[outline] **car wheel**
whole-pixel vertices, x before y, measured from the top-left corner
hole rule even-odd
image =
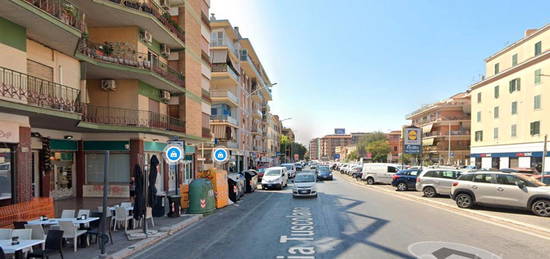
[[[367,178],[367,184],[372,185],[375,183],[374,179],[372,177],[368,177],[370,178]]]
[[[536,200],[532,205],[532,211],[535,215],[545,217],[550,217],[550,200]]]
[[[458,207],[463,208],[471,208],[474,206],[474,202],[472,196],[469,194],[465,193],[461,193],[457,195],[456,199],[456,203]]]
[[[397,190],[400,191],[405,191],[409,188],[407,188],[407,184],[402,182],[397,185]]]
[[[432,187],[425,187],[423,190],[424,196],[430,198],[431,198],[435,197],[437,193],[436,192],[434,188]]]

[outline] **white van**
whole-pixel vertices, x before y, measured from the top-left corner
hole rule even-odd
[[[401,166],[396,164],[384,163],[364,163],[362,170],[362,180],[367,181],[367,184],[371,185],[375,183],[391,184],[392,180],[392,176],[400,170]]]

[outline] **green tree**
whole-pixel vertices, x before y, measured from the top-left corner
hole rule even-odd
[[[391,149],[387,140],[378,140],[373,142],[372,142],[367,145],[367,152],[370,152],[372,155],[372,160],[375,162],[386,162],[388,153],[390,153]]]
[[[355,150],[351,152],[350,152],[348,156],[345,158],[349,161],[354,161],[358,160],[359,156],[357,151]]]
[[[369,144],[378,141],[386,141],[387,139],[386,134],[378,131],[374,132],[368,133],[360,139],[358,144],[357,145],[358,155],[361,157],[366,157],[367,153],[367,148]]]

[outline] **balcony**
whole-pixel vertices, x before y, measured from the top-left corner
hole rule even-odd
[[[221,84],[231,86],[235,85],[239,83],[240,79],[239,73],[234,70],[234,68],[224,63],[216,63],[212,64],[212,79],[216,81],[219,81]]]
[[[407,120],[408,119],[412,119],[412,117],[418,116],[429,111],[433,111],[439,109],[443,109],[443,108],[447,109],[452,108],[460,108],[468,106],[469,107],[471,102],[467,101],[451,101],[449,102],[439,102],[427,105],[425,105],[415,111],[411,113],[406,115]]]
[[[235,59],[239,60],[239,54],[237,50],[231,42],[229,42],[225,37],[223,40],[219,40],[217,39],[211,40],[210,44],[211,50],[216,49],[222,49],[227,48],[229,51],[229,53],[233,54],[235,58]]]
[[[262,118],[262,112],[260,110],[256,109],[253,108],[252,115],[253,118],[256,119],[261,120]]]
[[[170,48],[177,49],[183,49],[185,46],[185,34],[183,30],[171,17],[168,12],[164,11],[151,1],[143,1],[143,3],[136,1],[106,0],[72,0],[87,12],[87,22],[90,27],[117,27],[136,26],[151,33],[154,39],[161,43],[167,44]]]
[[[152,128],[164,130],[175,131],[182,133],[185,133],[185,122],[173,117],[167,115],[149,111],[122,108],[98,106],[87,104],[84,109],[82,121],[90,123],[101,124],[134,128]]]
[[[239,100],[231,91],[227,90],[211,90],[210,95],[210,97],[214,103],[218,103],[220,102],[227,103],[233,106],[234,107],[238,107],[239,105]]]
[[[469,138],[470,136],[470,131],[468,130],[457,130],[455,131],[435,131],[423,134],[424,138],[431,138],[444,137],[448,137],[450,134],[451,136],[452,137],[465,137]]]
[[[256,78],[263,83],[263,80],[262,76],[256,66],[251,59],[247,52],[243,51],[242,51],[240,56],[240,60],[242,65],[242,67],[245,71],[245,72],[251,76]]]
[[[231,124],[236,127],[238,127],[238,120],[233,117],[226,115],[211,115],[210,120],[211,120],[211,124],[222,123],[227,123]]]
[[[80,113],[82,107],[80,101],[80,90],[25,74],[4,67],[0,67],[0,99],[13,102],[41,108],[46,108],[59,111]]]
[[[424,119],[421,119],[413,121],[413,124],[416,125],[420,126],[431,123],[453,122],[456,121],[470,121],[470,116],[455,116],[451,117],[447,116],[445,117],[436,117]]]
[[[67,55],[72,56],[77,46],[82,33],[86,29],[86,24],[84,20],[84,15],[80,8],[68,1],[64,0],[12,0],[8,1],[2,1],[0,12],[1,17],[26,28],[27,37],[53,48]]]
[[[157,59],[151,61],[148,53],[140,53],[128,47],[123,43],[115,42],[100,44],[93,43],[88,41],[82,40],[79,45],[77,57],[91,64],[87,70],[87,79],[103,79],[107,78],[114,79],[137,79],[164,90],[172,92],[184,92],[184,75]]]
[[[238,143],[236,141],[230,140],[223,140],[219,142],[220,144],[221,145],[222,145],[228,148],[233,149],[238,149]]]

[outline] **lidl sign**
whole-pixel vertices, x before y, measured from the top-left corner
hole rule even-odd
[[[421,152],[422,146],[422,132],[421,128],[415,127],[408,127],[404,129],[404,153],[409,154],[418,154]]]

